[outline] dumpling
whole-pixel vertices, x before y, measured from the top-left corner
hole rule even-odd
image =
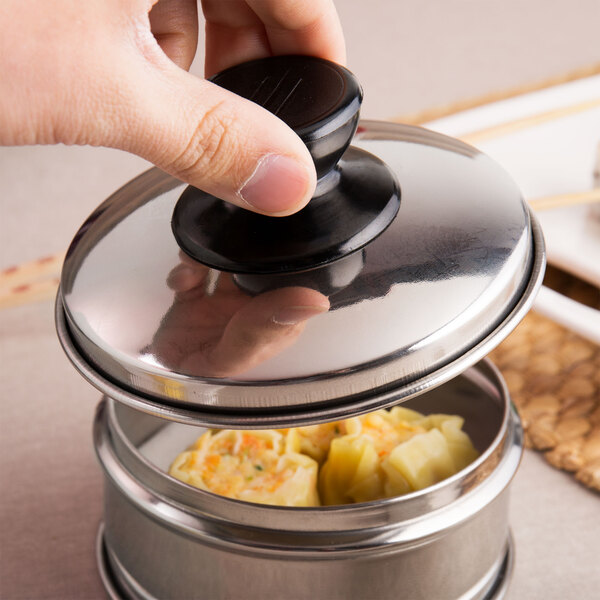
[[[283,434],[288,435],[293,434],[297,436],[297,451],[309,456],[321,464],[325,461],[328,455],[332,441],[336,438],[347,433],[345,421],[333,422],[310,426],[301,427],[290,429],[278,430]]]
[[[416,435],[411,439],[399,445],[390,453],[388,470],[395,469],[408,483],[412,490],[419,490],[432,485],[450,476],[455,473],[454,464],[447,442],[443,434],[436,428],[429,431]]]
[[[363,416],[349,419],[344,422],[348,435],[332,440],[327,462],[322,466],[319,478],[319,490],[322,503],[326,505],[373,501],[384,497],[409,492],[410,488],[399,473],[388,474],[386,467],[388,455],[400,444],[418,433],[426,431],[423,427],[401,419],[398,412],[393,415],[390,411],[380,410]]]
[[[455,472],[457,472],[467,466],[478,457],[478,452],[474,447],[469,437],[462,429],[464,423],[464,419],[458,415],[432,414],[421,419],[418,423],[428,429],[437,428],[445,437],[451,455],[453,459]]]
[[[348,434],[332,441],[327,461],[321,468],[319,479],[319,490],[321,502],[325,505],[372,501],[382,498],[396,496],[428,487],[454,474],[472,462],[478,455],[467,434],[462,431],[463,420],[460,416],[442,415],[425,416],[415,411],[401,407],[396,407],[388,411],[382,410],[344,421]]]
[[[401,495],[430,486],[456,473],[477,458],[478,453],[462,428],[464,420],[460,416],[440,414],[424,415],[416,411],[399,406],[336,422],[290,429],[255,431],[218,430],[205,432],[194,445],[176,458],[170,469],[171,475],[191,485],[222,495],[250,502],[287,506],[311,506],[361,503]]]
[[[231,430],[224,430],[216,432],[209,431],[202,435],[189,450],[180,454],[172,464],[169,472],[172,476],[193,486],[232,498],[252,502],[286,506],[318,506],[317,479],[318,463],[310,457],[297,452],[298,440],[295,434],[288,436],[276,431],[269,430],[252,432]]]
[[[382,497],[383,490],[381,476],[379,470],[379,458],[373,444],[367,438],[361,437],[358,433],[333,439],[328,458],[321,468],[319,479],[319,489],[322,505],[331,505],[370,501]]]

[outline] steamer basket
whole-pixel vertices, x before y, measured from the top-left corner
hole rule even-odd
[[[106,588],[112,598],[152,599],[231,598],[257,599],[274,598],[323,600],[374,599],[471,599],[503,598],[512,566],[512,548],[507,518],[509,484],[518,466],[522,451],[522,429],[501,377],[490,362],[482,361],[456,378],[404,404],[425,413],[441,412],[459,414],[465,418],[465,429],[482,455],[475,462],[454,476],[434,486],[405,496],[362,504],[316,508],[283,508],[240,502],[195,489],[165,474],[170,462],[186,445],[202,433],[202,428],[167,422],[106,398],[100,403],[94,429],[95,448],[105,473],[105,525],[99,536],[98,557]]]
[[[300,136],[314,159],[318,180],[313,200],[295,215],[279,219],[248,213],[153,168],[116,192],[93,212],[75,236],[65,259],[56,306],[57,334],[71,362],[104,395],[95,423],[95,446],[106,477],[105,521],[98,538],[98,560],[109,595],[136,600],[210,598],[344,600],[477,600],[503,597],[510,574],[513,555],[507,519],[508,487],[522,456],[522,430],[501,377],[489,361],[478,362],[509,334],[527,312],[542,281],[545,261],[542,231],[515,184],[499,165],[470,145],[421,128],[358,119],[362,93],[358,80],[345,68],[314,57],[270,57],[230,68],[212,81],[271,110]],[[247,429],[292,427],[346,418],[402,402],[424,413],[442,412],[463,415],[467,432],[482,455],[472,465],[437,485],[405,496],[362,504],[316,508],[275,507],[236,501],[193,488],[167,475],[170,462],[208,427]]]

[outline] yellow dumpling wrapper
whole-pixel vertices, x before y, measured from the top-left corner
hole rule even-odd
[[[398,423],[404,423],[408,424],[413,422],[422,420],[425,416],[423,414],[411,409],[401,406],[396,406],[387,411],[380,411],[382,412],[386,412],[389,414],[389,418],[393,420]]]
[[[470,464],[477,458],[479,454],[473,445],[468,435],[461,429],[464,423],[464,419],[458,415],[435,414],[431,414],[417,422],[422,425],[427,429],[438,428],[447,440],[449,450],[454,462],[455,471],[457,472]]]
[[[389,456],[389,464],[399,472],[406,480],[413,490],[419,490],[439,482],[455,473],[454,462],[449,450],[447,442],[443,434],[438,429],[433,429],[428,432],[416,435],[411,439],[395,448]]]
[[[319,490],[322,503],[326,505],[366,502],[411,491],[400,473],[392,473],[390,477],[384,466],[388,455],[402,442],[425,430],[423,427],[417,426],[400,418],[399,413],[392,414],[391,411],[380,410],[363,416],[349,419],[344,422],[348,435],[337,438],[332,441],[327,461],[321,468],[319,479]],[[422,414],[416,413],[418,417],[422,418]]]
[[[271,430],[249,432],[232,430],[208,431],[198,439],[191,449],[180,454],[173,463],[169,471],[170,475],[193,486],[232,498],[252,502],[286,506],[318,506],[317,480],[318,464],[310,457],[297,452],[298,440],[296,434],[287,435]]]
[[[322,504],[331,505],[370,501],[381,497],[383,492],[382,482],[379,472],[379,458],[372,444],[368,439],[362,438],[354,434],[333,439],[327,461],[321,468],[319,480],[319,490]]]
[[[458,472],[476,459],[479,454],[462,428],[464,420],[461,416],[440,414],[425,415],[413,410],[400,406],[337,422],[298,428],[256,431],[216,430],[206,432],[188,450],[177,457],[170,468],[171,475],[193,486],[226,496],[250,502],[287,506],[303,506],[334,505],[365,502],[401,495],[430,486]]]
[[[381,467],[385,474],[383,486],[384,497],[391,497],[403,495],[413,491],[413,489],[405,477],[390,461],[390,457],[386,456],[381,463]]]
[[[368,501],[405,494],[434,484],[454,474],[472,462],[478,455],[467,434],[462,431],[463,420],[460,416],[444,415],[426,415],[401,407],[395,407],[390,410],[382,410],[345,421],[349,435],[333,440],[328,459],[321,469],[319,479],[319,490],[322,503],[326,505]]]
[[[332,440],[347,433],[345,422],[333,422],[316,425],[295,428],[278,430],[285,435],[294,436],[295,443],[297,444],[296,451],[309,456],[321,464],[325,461],[328,455]]]

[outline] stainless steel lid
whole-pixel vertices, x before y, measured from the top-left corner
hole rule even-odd
[[[253,427],[275,423],[290,425],[339,418],[394,403],[456,376],[485,355],[511,331],[529,307],[543,274],[544,258],[542,235],[514,183],[497,164],[469,145],[421,128],[363,121],[347,150],[356,127],[362,91],[352,75],[342,67],[303,56],[249,63],[216,76],[232,90],[274,105],[278,115],[294,125],[311,151],[320,177],[316,197],[298,215],[278,219],[259,216],[228,205],[153,168],[114,194],[89,217],[73,240],[65,262],[57,305],[58,332],[64,347],[79,370],[103,392],[126,403],[167,418],[211,426]],[[324,104],[314,105],[313,88],[323,91]],[[300,110],[310,101],[310,119]]]
[[[302,328],[273,324],[267,317],[263,324],[243,321],[254,305],[263,320],[261,301],[269,311],[268,293],[253,295],[242,290],[231,274],[212,269],[198,278],[199,286],[184,293],[173,290],[173,278],[182,268],[182,254],[169,226],[173,208],[186,186],[154,168],[116,192],[92,214],[75,237],[65,262],[57,306],[58,330],[66,350],[81,372],[104,392],[140,409],[172,419],[214,426],[256,426],[277,416],[280,423],[296,424],[331,419],[391,404],[452,378],[485,355],[511,331],[529,308],[544,272],[543,236],[513,182],[497,164],[475,149],[460,142],[420,128],[375,122],[362,122],[352,144],[380,157],[398,177],[402,196],[400,210],[390,226],[363,249],[351,255],[347,278],[329,297],[330,310],[308,319]],[[236,327],[232,338],[246,344],[228,364],[232,373],[214,376],[202,353],[209,352]],[[302,285],[286,289],[293,295],[310,287],[310,271]]]

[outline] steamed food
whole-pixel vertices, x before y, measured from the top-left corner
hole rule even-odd
[[[396,407],[337,422],[291,429],[255,431],[218,430],[205,432],[193,446],[175,459],[169,471],[171,475],[189,484],[224,496],[257,503],[287,506],[307,506],[334,505],[365,502],[401,495],[430,486],[458,472],[477,458],[478,454],[467,434],[462,431],[463,420],[460,416],[440,414],[425,415],[403,407]]]
[[[191,448],[177,457],[169,469],[171,475],[193,486],[225,496],[250,502],[290,506],[318,506],[319,502],[316,485],[317,481],[318,464],[310,457],[298,452],[299,442],[295,433],[291,430],[285,434],[270,430],[252,432],[231,430],[207,431]]]

